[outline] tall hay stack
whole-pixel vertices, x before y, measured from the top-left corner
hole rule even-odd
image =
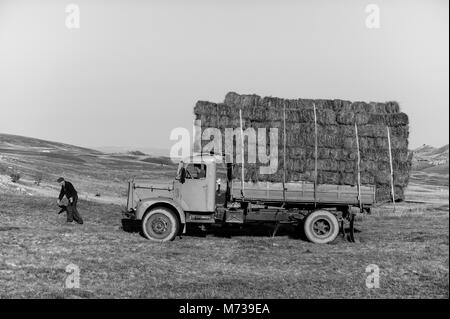
[[[278,128],[278,171],[273,174],[260,174],[259,167],[268,165],[257,162],[256,164],[247,163],[247,140],[244,147],[245,155],[245,181],[283,182],[283,153],[284,109],[286,113],[286,182],[299,181],[315,182],[315,142],[314,105],[317,113],[318,144],[317,161],[317,183],[344,185],[357,185],[357,152],[355,130],[355,123],[357,124],[361,159],[360,167],[361,173],[361,184],[377,185],[376,201],[386,201],[391,199],[391,186],[388,139],[386,126],[390,128],[394,178],[395,200],[404,200],[404,190],[408,183],[411,164],[411,155],[408,151],[408,116],[400,111],[399,105],[395,102],[377,103],[353,102],[342,100],[283,99],[272,97],[261,97],[257,95],[241,95],[231,92],[226,95],[224,103],[214,103],[202,101],[197,102],[194,111],[196,120],[201,120],[202,131],[209,127],[218,128],[224,137],[225,128],[240,128],[239,110],[242,110],[243,129],[250,128],[267,128],[267,143],[269,143],[269,128]],[[234,172],[236,179],[241,177],[240,165],[237,165]],[[209,140],[201,140],[202,147],[207,144]],[[236,148],[232,156],[235,160]]]

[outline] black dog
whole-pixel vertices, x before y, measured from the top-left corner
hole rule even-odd
[[[64,212],[67,212],[67,206],[65,205],[58,205],[61,209],[58,213],[58,215]]]
[[[58,215],[64,212],[67,212],[67,216],[69,219],[69,215],[68,206],[66,205],[57,205],[61,208],[59,212],[58,211]],[[82,221],[81,217],[75,218],[74,216],[75,221],[79,224],[83,224],[83,219]]]

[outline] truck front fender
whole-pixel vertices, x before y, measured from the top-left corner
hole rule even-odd
[[[154,207],[160,206],[169,208],[173,210],[179,217],[181,224],[185,224],[186,220],[184,211],[180,205],[170,198],[162,197],[152,198],[145,199],[140,200],[137,206],[136,211],[136,219],[141,220],[143,219],[145,212]]]

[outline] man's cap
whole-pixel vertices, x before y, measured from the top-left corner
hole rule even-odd
[[[57,180],[58,184],[59,183],[61,182],[65,180],[64,179],[63,177],[59,177]]]

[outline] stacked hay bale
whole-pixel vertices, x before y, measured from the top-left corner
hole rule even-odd
[[[353,102],[341,100],[320,100],[300,99],[290,100],[272,97],[261,97],[257,95],[241,95],[231,92],[226,95],[224,103],[197,102],[194,111],[196,119],[201,121],[201,130],[211,127],[221,129],[223,139],[225,128],[240,128],[239,110],[242,110],[243,129],[249,128],[267,128],[267,145],[269,141],[269,128],[278,128],[278,171],[273,174],[260,174],[259,167],[268,165],[260,163],[245,163],[244,175],[246,181],[260,181],[283,182],[283,150],[284,112],[286,112],[286,182],[297,181],[315,181],[315,137],[314,104],[316,108],[318,137],[317,168],[318,173],[317,182],[324,184],[357,185],[357,161],[358,155],[355,132],[355,122],[358,127],[360,154],[361,185],[377,185],[377,201],[391,200],[391,183],[387,126],[390,130],[395,190],[395,200],[404,200],[404,189],[408,183],[411,161],[411,156],[408,151],[408,138],[409,132],[407,115],[400,112],[399,105],[395,102],[377,103]],[[241,174],[239,164],[234,171],[235,177],[240,178]],[[206,145],[209,141],[202,141],[202,146]],[[248,147],[246,142],[244,149],[247,153]],[[235,158],[236,148],[232,157]]]

